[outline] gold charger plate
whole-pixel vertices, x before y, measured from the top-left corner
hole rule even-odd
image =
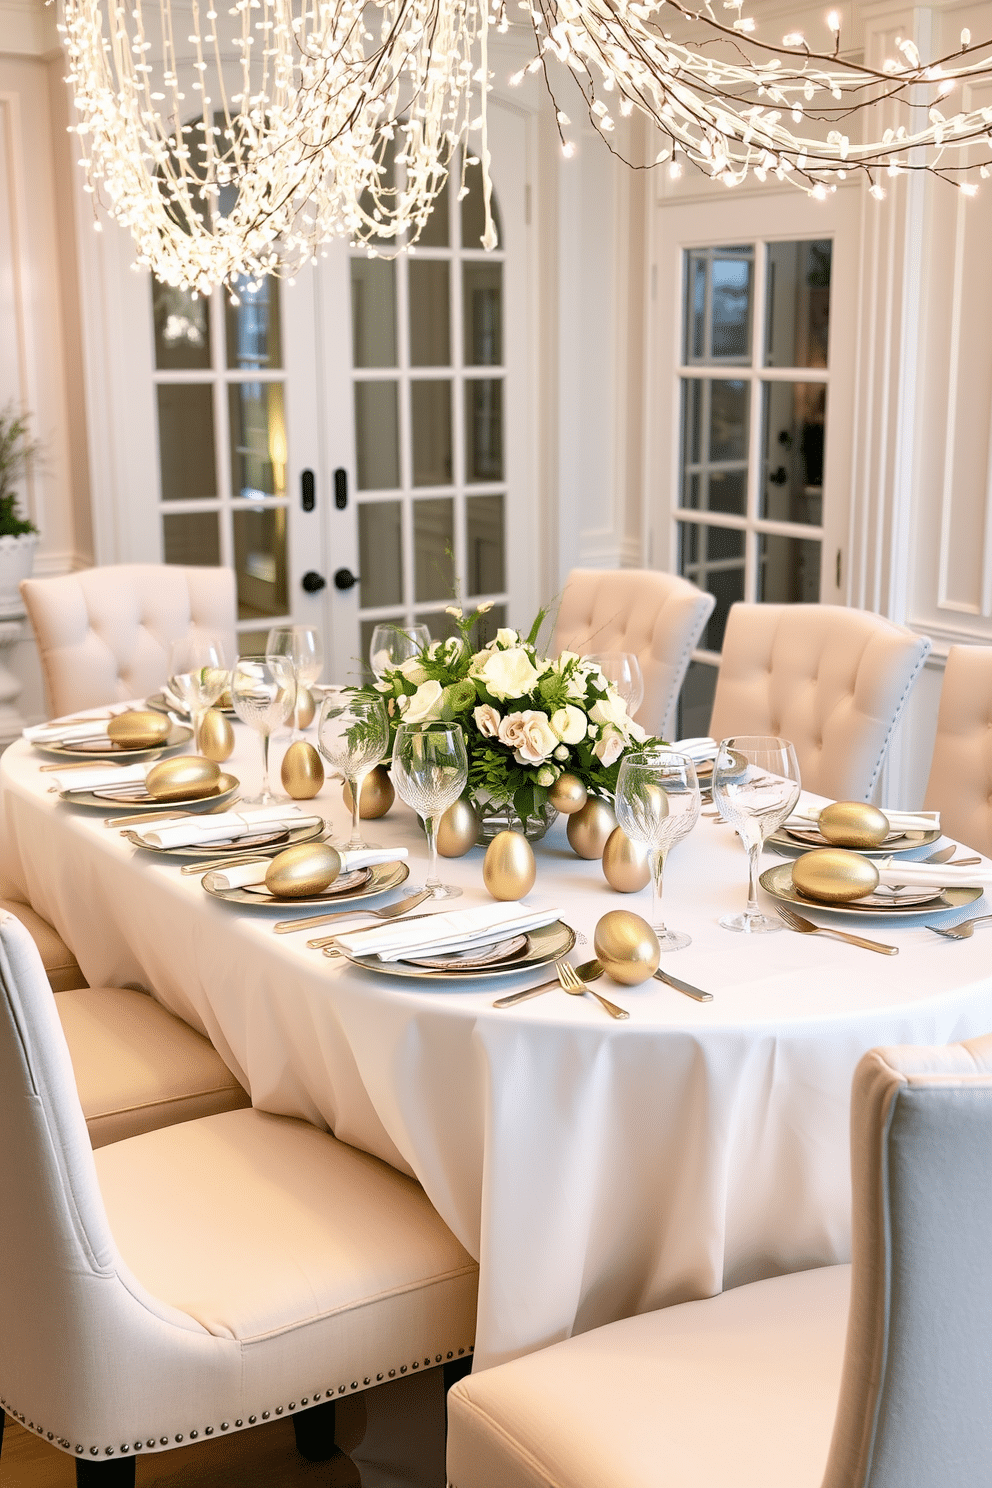
[[[437,981],[476,980],[482,978],[503,977],[538,968],[567,954],[576,944],[576,933],[563,922],[559,920],[527,933],[527,944],[523,950],[511,958],[485,967],[443,970],[418,966],[412,962],[396,961],[381,961],[375,956],[359,956],[349,952],[339,941],[335,948],[339,956],[362,968],[388,976]]]
[[[940,828],[905,832],[892,836],[881,847],[856,849],[861,856],[879,859],[890,856],[897,856],[934,844],[943,836]],[[817,829],[791,829],[782,827],[766,839],[768,845],[780,852],[790,852],[797,855],[815,848],[837,847],[821,835]]]
[[[792,862],[775,864],[760,875],[759,883],[774,898],[796,907],[859,917],[900,918],[949,912],[973,903],[982,896],[983,890],[980,886],[963,886],[941,889],[934,898],[925,903],[865,905],[856,909],[851,903],[833,904],[812,899],[799,893],[792,884]]]
[[[33,747],[50,756],[78,761],[83,759],[98,762],[115,761],[140,762],[180,750],[192,740],[193,732],[191,728],[178,724],[173,724],[170,734],[163,743],[140,748],[127,748],[107,742],[99,741],[87,744],[65,745],[34,743]]]
[[[304,898],[275,898],[249,892],[247,888],[218,889],[207,884],[208,872],[201,881],[204,890],[213,897],[262,910],[277,910],[283,913],[298,906],[303,909],[360,901],[382,894],[404,882],[409,876],[409,868],[405,860],[376,864],[370,869],[368,878],[361,887],[351,892],[326,893]]]
[[[165,848],[156,848],[142,841],[138,829],[123,829],[121,835],[141,850],[161,855],[195,859],[242,855],[272,845],[283,848],[314,840],[325,831],[326,825],[322,820],[319,825],[296,827],[277,832],[259,833],[208,844]]]
[[[59,799],[74,804],[99,808],[106,813],[109,808],[118,809],[123,815],[147,811],[161,812],[165,811],[196,812],[207,811],[229,801],[240,788],[240,781],[232,775],[222,772],[216,791],[210,795],[194,798],[164,801],[138,792],[141,788],[135,787],[134,794],[124,793],[109,795],[92,792],[59,792]]]

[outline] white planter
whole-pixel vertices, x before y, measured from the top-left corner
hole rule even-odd
[[[39,533],[28,533],[16,536],[5,535],[0,537],[0,617],[24,615],[24,608],[19,591],[20,582],[31,575],[33,566],[35,549],[39,541]]]

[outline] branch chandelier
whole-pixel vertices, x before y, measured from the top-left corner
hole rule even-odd
[[[202,293],[271,273],[291,275],[336,235],[381,252],[414,245],[452,169],[464,195],[467,167],[480,165],[486,214],[483,247],[494,247],[486,124],[490,33],[510,30],[509,0],[242,0],[218,10],[207,0],[63,0],[63,33],[78,121],[74,126],[89,190],[134,237],[138,260],[165,282]],[[970,196],[992,167],[992,108],[973,109],[960,102],[967,83],[992,78],[992,39],[974,47],[964,30],[958,52],[924,64],[910,39],[879,70],[843,58],[837,13],[826,16],[832,49],[817,53],[795,32],[776,45],[758,40],[739,0],[727,5],[725,22],[710,8],[695,12],[675,0],[517,0],[519,19],[534,35],[534,58],[510,82],[539,71],[553,101],[564,154],[574,153],[562,90],[576,87],[592,125],[619,156],[617,121],[639,112],[655,127],[654,163],[677,177],[688,164],[731,187],[752,175],[790,182],[821,200],[854,173],[866,178],[873,196],[883,197],[886,177],[920,170],[954,181]],[[867,137],[867,120],[886,121],[880,138]]]

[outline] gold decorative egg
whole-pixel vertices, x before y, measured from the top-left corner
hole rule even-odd
[[[889,834],[889,822],[883,813],[876,807],[864,802],[836,802],[824,808],[820,813],[817,825],[823,837],[836,846],[852,848],[873,848],[879,846]]]
[[[511,831],[503,831],[494,838],[487,849],[483,865],[483,880],[488,891],[496,900],[511,901],[523,898],[533,886],[536,876],[536,862],[530,845],[522,834]]]
[[[471,801],[462,797],[443,813],[438,824],[436,837],[437,849],[440,855],[450,858],[462,856],[476,844],[480,828],[480,819]]]
[[[170,719],[164,714],[151,710],[145,711],[129,710],[110,719],[106,730],[111,741],[124,749],[149,748],[164,744],[173,728]]]
[[[361,790],[359,815],[362,820],[376,819],[385,815],[393,804],[395,797],[395,791],[387,768],[380,763],[365,778]],[[349,813],[352,809],[352,794],[349,784],[346,781],[341,792]]]
[[[585,805],[568,817],[566,832],[569,844],[578,856],[590,860],[602,858],[608,840],[617,825],[615,814],[608,802],[591,795]]]
[[[317,795],[323,786],[325,775],[323,764],[318,752],[309,742],[298,740],[291,743],[285,753],[281,767],[281,781],[288,794],[295,799],[309,799]]]
[[[220,763],[227,760],[233,752],[235,741],[234,731],[228,719],[213,707],[205,713],[200,727],[199,746],[200,753],[207,759]]]
[[[613,980],[625,985],[637,985],[649,979],[658,968],[660,957],[659,942],[653,929],[643,918],[629,911],[610,911],[600,919],[593,934],[596,954],[606,972]]]
[[[146,776],[145,783],[149,795],[158,800],[164,801],[201,798],[216,792],[221,773],[219,766],[216,762],[194,755],[161,761],[151,767]]]
[[[306,843],[287,848],[272,859],[266,872],[265,883],[271,894],[281,898],[298,898],[320,894],[337,878],[341,870],[341,858],[337,851],[326,843]]]
[[[651,877],[651,872],[648,848],[642,844],[632,842],[618,825],[610,835],[605,846],[602,859],[604,876],[612,888],[623,893],[635,892],[647,886]]]
[[[233,712],[233,701],[230,687],[228,684],[223,690],[214,705],[215,708]]]
[[[316,703],[313,695],[306,686],[300,685],[297,689],[294,715],[296,728],[305,729],[312,723],[316,709]]]
[[[582,809],[588,798],[586,787],[578,777],[569,772],[563,772],[548,790],[548,799],[551,805],[562,814],[570,816]]]
[[[794,862],[792,870],[792,882],[796,890],[807,897],[829,903],[841,903],[860,898],[873,892],[879,881],[878,871],[874,863],[855,852],[834,848],[815,850],[805,853]]]

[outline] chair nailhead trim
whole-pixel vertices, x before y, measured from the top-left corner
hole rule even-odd
[[[198,1439],[198,1431],[192,1429],[189,1433],[190,1440]]]
[[[253,1415],[248,1418],[248,1425],[254,1425],[258,1418]]]
[[[270,1418],[271,1412],[266,1410],[262,1412],[262,1419],[267,1420]]]
[[[220,1429],[223,1431],[227,1431],[229,1428],[229,1423],[225,1421],[221,1423]]]
[[[207,1436],[211,1436],[214,1431],[214,1426],[206,1426],[204,1433]]]
[[[279,1406],[275,1408],[275,1412],[276,1416],[282,1416],[284,1407]]]
[[[175,1443],[181,1443],[184,1438],[182,1433],[175,1435]]]

